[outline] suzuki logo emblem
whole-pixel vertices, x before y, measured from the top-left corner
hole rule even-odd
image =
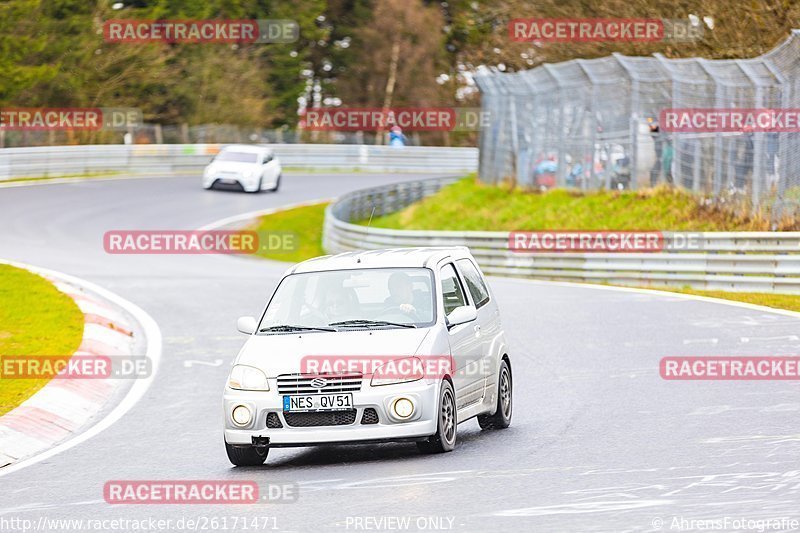
[[[324,387],[328,384],[327,380],[323,378],[315,378],[310,381],[311,386],[315,388],[320,389]]]

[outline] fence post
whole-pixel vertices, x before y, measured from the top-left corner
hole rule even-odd
[[[518,181],[519,177],[518,161],[519,153],[519,146],[518,131],[516,111],[516,103],[513,95],[509,95],[509,107],[511,119],[511,134],[512,156],[511,160],[514,166],[513,171],[515,186]]]

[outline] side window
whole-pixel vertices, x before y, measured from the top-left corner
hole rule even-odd
[[[272,156],[268,155],[264,155],[262,158],[262,164],[266,164],[272,161]]]
[[[465,281],[467,287],[477,308],[479,308],[489,301],[489,295],[488,290],[480,273],[472,261],[468,259],[460,259],[457,262]]]
[[[452,264],[448,264],[441,268],[441,287],[444,303],[445,315],[449,315],[455,308],[466,305],[466,299],[460,282],[458,279],[455,269]]]

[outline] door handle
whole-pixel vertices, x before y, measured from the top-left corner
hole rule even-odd
[[[475,325],[474,328],[475,333],[478,335],[480,335],[481,331],[481,326],[479,325]]]

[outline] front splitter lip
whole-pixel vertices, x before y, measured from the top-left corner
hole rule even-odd
[[[422,440],[434,434],[437,426],[436,420],[421,420],[414,422],[395,424],[385,424],[365,425],[355,424],[347,426],[303,428],[284,428],[272,430],[247,430],[225,429],[225,440],[228,444],[244,446],[252,445],[253,437],[268,437],[270,441],[269,447],[292,447],[313,446],[325,444],[367,444],[377,442],[391,442],[407,440]]]
[[[316,443],[312,442],[306,443],[276,443],[270,442],[268,447],[273,448],[284,448],[307,447],[312,447],[322,445],[342,446],[347,445],[368,445],[392,443],[410,443],[427,441],[430,436],[422,436],[420,437],[413,437],[391,438],[375,439],[351,441],[333,441],[321,443]]]

